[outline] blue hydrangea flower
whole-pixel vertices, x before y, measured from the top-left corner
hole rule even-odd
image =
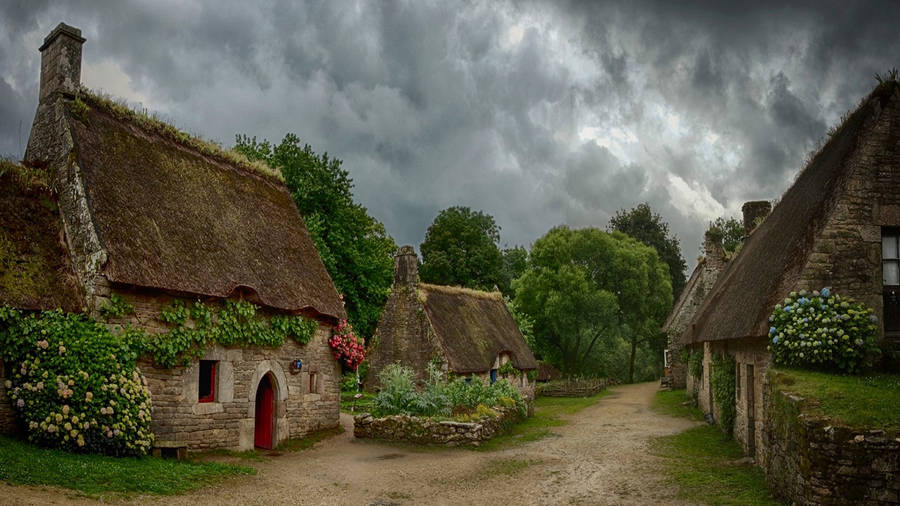
[[[776,337],[773,337],[772,342],[773,344],[777,344],[780,340],[778,336],[774,336]]]
[[[774,335],[776,333],[776,329],[773,325],[773,327],[770,327],[769,332],[770,335]]]
[[[878,319],[874,314],[873,314],[869,316],[869,321],[872,323],[877,323]]]
[[[828,287],[824,287],[820,292],[821,296],[827,298],[829,297],[831,293],[829,288]]]

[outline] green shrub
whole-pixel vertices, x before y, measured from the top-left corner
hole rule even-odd
[[[356,373],[352,371],[349,371],[342,374],[340,384],[340,388],[341,392],[354,392],[358,390],[357,381],[357,377]]]
[[[412,369],[403,366],[399,363],[392,363],[387,366],[378,374],[382,388],[373,401],[375,416],[383,416],[393,414],[412,414],[416,395]]]
[[[3,305],[0,309],[0,359],[11,365],[6,386],[18,419],[27,432],[28,439],[38,445],[74,451],[120,455],[137,455],[146,453],[152,442],[150,427],[151,404],[146,382],[135,367],[138,351],[135,334],[127,330],[120,336],[115,336],[104,326],[83,316],[53,311],[27,315]]]
[[[723,431],[728,435],[732,436],[736,411],[736,366],[734,358],[728,354],[722,356],[714,354],[712,358],[712,364],[710,380],[714,402],[719,408],[719,417],[718,422]]]
[[[850,298],[843,298],[839,295],[831,293],[829,288],[824,288],[819,292],[791,292],[783,304],[777,304],[770,318],[769,345],[775,364],[848,373],[856,373],[870,366],[879,352],[875,343],[878,330],[877,319],[870,309]]]
[[[464,413],[477,413],[478,405],[489,407],[516,406],[519,412],[524,415],[527,409],[525,402],[518,390],[505,380],[500,380],[491,385],[476,377],[469,379],[459,377],[448,383],[438,367],[433,364],[428,365],[429,377],[420,393],[416,392],[413,371],[409,368],[396,363],[386,366],[379,375],[383,387],[373,402],[375,416],[399,414],[434,417],[449,416],[451,412],[457,415]]]

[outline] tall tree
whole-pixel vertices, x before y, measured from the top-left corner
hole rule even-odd
[[[281,170],[285,183],[303,218],[320,255],[336,287],[343,296],[349,319],[358,333],[367,337],[373,334],[392,283],[393,255],[396,245],[381,223],[369,215],[364,207],[354,202],[352,193],[353,183],[347,171],[343,169],[341,160],[316,154],[309,145],[303,144],[296,135],[289,132],[278,146],[243,135],[237,136],[234,149],[255,160],[261,160]]]
[[[514,284],[516,293],[515,306],[532,319],[535,350],[568,375],[586,373],[597,369],[592,363],[598,353],[614,353],[625,344],[628,356],[627,381],[633,382],[637,354],[658,337],[659,327],[672,305],[671,283],[666,266],[659,258],[655,250],[620,232],[609,233],[593,228],[573,230],[563,226],[553,229],[536,241],[530,253],[527,270]]]
[[[651,247],[655,248],[661,260],[669,266],[673,296],[677,298],[685,286],[686,280],[685,274],[686,264],[681,252],[679,240],[676,236],[670,236],[668,224],[661,218],[659,214],[653,213],[648,203],[641,203],[629,211],[619,210],[610,220],[608,229],[624,233]]]
[[[512,282],[523,274],[527,267],[528,252],[523,246],[516,246],[512,248],[506,248],[502,250],[502,264],[500,290],[506,297],[513,297],[514,293],[512,286]]]
[[[727,218],[723,217],[719,217],[708,226],[707,234],[711,234],[715,238],[721,237],[720,242],[726,254],[731,255],[739,251],[743,243],[744,229],[742,222],[734,217]]]
[[[493,217],[480,211],[474,211],[467,207],[450,207],[440,212],[426,231],[425,241],[419,246],[422,256],[422,264],[419,271],[422,281],[446,285],[459,285],[476,289],[490,290],[502,283],[503,256],[498,246],[499,238],[499,228],[496,224]]]

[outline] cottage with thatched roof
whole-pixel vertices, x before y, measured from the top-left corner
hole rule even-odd
[[[727,262],[720,238],[713,237],[708,230],[704,242],[705,255],[701,258],[663,325],[661,330],[667,335],[667,347],[665,351],[665,369],[662,383],[672,388],[686,388],[686,365],[682,360],[681,353],[683,349],[679,339],[688,326],[713,286]]]
[[[287,338],[281,346],[234,345],[241,337],[223,331],[201,345],[200,356],[183,361],[146,357],[139,363],[152,395],[152,428],[158,445],[194,449],[272,447],[285,439],[339,424],[339,369],[328,343],[333,325],[346,317],[343,305],[290,195],[277,172],[179,132],[172,127],[81,89],[81,31],[61,23],[42,43],[40,98],[24,161],[28,169],[2,171],[0,248],[4,264],[16,264],[18,272],[3,271],[0,302],[19,308],[79,310],[100,319],[104,314],[114,329],[127,323],[159,338],[180,325],[184,335],[197,336],[203,326],[247,324],[265,337],[276,317],[287,330],[291,321],[308,323],[307,343]],[[240,308],[234,322],[221,322],[225,308]],[[22,174],[35,174],[38,182],[22,180]],[[113,304],[129,310],[108,311]]]
[[[366,381],[369,387],[378,387],[378,373],[386,366],[397,361],[415,370],[417,381],[425,381],[427,364],[434,362],[441,365],[444,370],[458,375],[477,376],[492,382],[504,376],[527,395],[533,396],[533,385],[523,372],[536,369],[537,363],[499,292],[486,292],[462,288],[419,283],[417,274],[418,260],[412,246],[402,246],[395,257],[395,273],[393,289],[377,327],[367,358],[370,366]]]
[[[703,354],[703,373],[698,385],[700,407],[718,417],[718,407],[713,404],[710,385],[710,361],[712,354],[728,354],[735,358],[737,372],[735,437],[758,462],[765,462],[763,434],[764,413],[763,388],[771,358],[767,350],[768,319],[776,304],[794,290],[814,290],[830,286],[832,291],[867,304],[879,318],[886,367],[897,369],[897,362],[890,363],[900,346],[900,276],[898,248],[900,229],[900,86],[893,79],[880,84],[829,138],[768,215],[745,240],[742,249],[728,265],[681,336],[681,343]]]

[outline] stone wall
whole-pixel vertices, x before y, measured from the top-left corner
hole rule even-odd
[[[537,394],[541,396],[554,397],[589,397],[598,394],[612,384],[611,380],[603,379],[597,379],[595,380],[577,380],[569,381],[567,380],[555,381],[542,384],[537,388]]]
[[[773,390],[765,402],[769,414],[765,428],[766,441],[769,448],[769,458],[764,468],[769,486],[782,498],[797,505],[843,504],[851,505],[900,504],[900,434],[876,430],[855,430],[831,424],[827,419],[809,416],[803,413],[803,398],[782,391]]]
[[[260,379],[270,373],[275,393],[275,420],[273,441],[275,445],[288,438],[302,437],[313,431],[336,426],[339,422],[339,402],[340,366],[333,357],[328,341],[331,335],[331,325],[321,323],[309,344],[301,345],[289,337],[280,348],[251,347],[241,348],[224,348],[218,345],[207,351],[201,359],[217,361],[215,402],[198,402],[199,362],[194,362],[191,366],[166,369],[155,367],[146,357],[138,363],[141,371],[147,379],[153,408],[151,428],[156,438],[155,446],[168,447],[182,446],[192,450],[219,448],[246,450],[254,448],[256,394]],[[172,303],[174,297],[144,290],[136,291],[116,288],[105,282],[97,284],[94,307],[100,308],[108,302],[108,297],[115,292],[135,308],[133,314],[108,322],[111,327],[128,324],[142,328],[151,333],[166,332],[169,326],[159,319],[161,311]],[[290,363],[301,359],[303,366],[299,373],[291,374]],[[314,389],[310,391],[311,373],[315,373]],[[218,301],[205,301],[214,308]]]
[[[368,356],[369,368],[365,382],[366,390],[374,390],[380,387],[378,375],[389,364],[399,361],[414,370],[416,382],[424,382],[427,378],[427,364],[436,357],[443,362],[443,353],[439,345],[416,292],[415,285],[402,284],[394,286],[388,299],[372,341]]]
[[[495,418],[484,418],[478,422],[468,423],[449,421],[440,421],[428,418],[399,415],[376,418],[367,413],[354,416],[354,436],[358,438],[369,438],[393,441],[411,442],[418,444],[453,446],[467,445],[475,446],[501,433],[508,425],[522,419],[515,407],[511,408],[494,408],[501,414]]]

